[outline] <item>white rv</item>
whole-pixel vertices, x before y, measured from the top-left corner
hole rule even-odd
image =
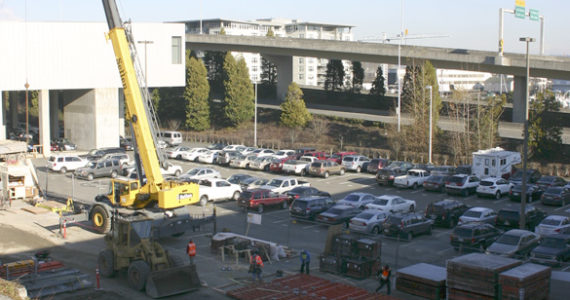
[[[499,147],[473,152],[472,174],[478,176],[479,178],[494,177],[500,177],[507,178],[511,175],[514,165],[521,163],[521,155],[517,152],[507,151]]]

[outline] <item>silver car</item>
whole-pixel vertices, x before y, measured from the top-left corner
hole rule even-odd
[[[524,258],[528,256],[531,251],[539,244],[540,239],[539,235],[529,231],[517,229],[513,229],[506,232],[502,235],[492,244],[487,248],[486,253],[508,257],[517,258]]]
[[[466,211],[459,217],[458,224],[462,224],[471,222],[488,223],[494,225],[497,214],[494,210],[490,208],[480,207],[473,207]]]
[[[348,156],[344,156],[342,161],[342,165],[348,170],[354,171],[358,173],[363,169],[365,168],[364,164],[368,164],[370,160],[368,157],[361,155],[346,155]]]
[[[89,163],[87,166],[80,168],[75,171],[75,175],[80,178],[85,178],[88,180],[92,180],[97,177],[110,177],[114,178],[120,173],[121,169],[121,164],[119,160],[100,160],[93,162]]]
[[[365,210],[351,219],[349,225],[349,229],[353,231],[365,233],[379,234],[381,232],[382,224],[386,219],[390,213],[381,211],[373,210]]]

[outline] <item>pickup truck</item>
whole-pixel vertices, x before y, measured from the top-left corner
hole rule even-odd
[[[212,178],[208,179],[204,179],[199,181],[199,187],[200,205],[205,206],[208,201],[221,201],[228,200],[232,199],[237,201],[239,198],[242,191],[241,185],[233,184],[223,179]]]
[[[427,171],[419,169],[410,169],[406,175],[399,176],[394,179],[393,185],[397,187],[406,188],[411,188],[415,189],[420,186],[423,186],[423,184],[430,175]]]
[[[304,176],[308,173],[308,168],[312,162],[316,161],[319,159],[317,157],[311,156],[303,156],[296,160],[289,160],[283,163],[282,171],[287,174],[295,174],[299,175]]]
[[[245,210],[250,209],[255,209],[256,207],[258,213],[263,213],[265,206],[280,206],[285,209],[289,208],[288,207],[289,196],[284,194],[279,194],[266,189],[254,189],[252,190],[244,191],[240,196],[237,202],[237,205]]]
[[[303,186],[310,186],[310,182],[299,181],[295,178],[291,177],[279,177],[273,179],[265,185],[260,187],[260,188],[269,190],[273,192],[282,194],[287,192],[291,190],[296,187]]]

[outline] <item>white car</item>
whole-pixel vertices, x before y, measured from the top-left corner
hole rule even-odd
[[[273,154],[273,156],[274,158],[281,159],[289,157],[291,157],[295,156],[296,153],[295,150],[280,150]]]
[[[275,154],[275,151],[270,149],[258,149],[254,151],[250,154],[256,155],[258,157],[266,156],[270,156]]]
[[[410,169],[406,175],[398,176],[394,179],[393,185],[397,187],[417,189],[419,186],[423,186],[423,184],[430,175],[426,170],[418,169]]]
[[[221,178],[221,176],[220,172],[214,169],[210,168],[197,167],[199,168],[194,168],[189,170],[185,173],[180,176],[182,178],[195,179],[199,180],[213,178]]]
[[[68,171],[73,171],[79,168],[86,166],[89,161],[80,157],[76,155],[57,155],[55,156],[50,156],[48,160],[48,168],[52,171],[64,173]]]
[[[230,167],[237,168],[249,168],[251,162],[255,160],[257,158],[255,155],[251,155],[245,156],[242,155],[231,159],[230,162]]]
[[[369,163],[370,159],[368,157],[361,155],[345,155],[342,160],[342,164],[346,169],[347,170],[356,171],[354,172],[360,173],[362,169],[365,169],[364,165],[368,163]]]
[[[254,170],[258,170],[269,171],[269,167],[271,163],[271,162],[274,158],[271,156],[260,156],[262,157],[258,157],[249,164],[249,168]]]
[[[219,154],[219,153],[223,152],[220,150],[209,150],[199,155],[198,160],[200,163],[204,163],[213,164]]]
[[[488,223],[494,225],[497,214],[494,210],[490,208],[480,207],[473,207],[463,213],[463,215],[459,217],[458,224],[462,224],[472,222]]]
[[[188,161],[192,161],[197,162],[198,160],[199,155],[200,155],[208,151],[210,151],[206,148],[194,148],[189,151],[184,153],[182,153],[182,159]]]
[[[480,180],[477,176],[471,175],[459,174],[451,176],[446,179],[446,190],[447,194],[459,194],[462,196],[467,196],[472,193],[475,193],[480,181]]]
[[[550,215],[541,221],[535,228],[535,233],[543,236],[549,234],[570,234],[570,217],[558,215]]]
[[[239,152],[243,153],[242,154],[247,156],[248,155],[252,153],[259,148],[253,147],[248,147]]]
[[[230,151],[236,151],[241,152],[246,149],[247,149],[247,147],[243,145],[239,145],[233,144],[234,145],[229,145],[225,146],[222,150],[227,152]]]
[[[172,159],[176,159],[181,160],[184,153],[186,153],[190,151],[191,149],[190,147],[184,146],[178,146],[173,148],[172,148],[165,151],[168,158]]]
[[[168,143],[163,140],[158,140],[157,145],[159,149],[164,149],[168,147]]]
[[[487,177],[489,178],[482,179],[476,189],[477,196],[479,197],[488,196],[493,197],[496,199],[500,199],[504,195],[508,195],[511,186],[508,181],[503,178]]]
[[[411,212],[415,211],[416,206],[416,202],[413,200],[405,199],[399,196],[393,195],[384,195],[379,197],[378,197],[372,202],[366,205],[366,209],[374,209],[378,210],[392,213],[401,212]]]
[[[368,204],[374,201],[377,198],[373,195],[368,193],[354,192],[347,195],[336,203],[338,205],[348,205],[353,207],[362,208],[363,208]]]
[[[209,179],[204,179],[199,182],[199,186],[200,204],[205,207],[208,201],[221,201],[228,200],[232,199],[237,201],[242,192],[241,185],[233,184],[223,179],[216,179],[213,178]]]
[[[179,165],[175,165],[168,162],[167,163],[167,167],[165,170],[161,165],[160,169],[162,175],[169,176],[179,176],[183,171],[182,167]],[[121,173],[125,176],[129,178],[136,178],[137,176],[135,170],[135,166],[134,162],[132,162],[127,165],[121,168]]]

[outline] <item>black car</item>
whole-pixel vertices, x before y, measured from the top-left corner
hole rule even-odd
[[[374,158],[373,160],[372,158],[368,164],[367,169],[368,174],[369,173],[376,174],[377,172],[385,167],[387,167],[391,162],[390,160],[383,158]]]
[[[495,223],[495,227],[505,230],[511,229],[515,229],[519,228],[520,216],[520,208],[503,208],[498,211],[497,216]],[[535,227],[546,217],[546,213],[544,211],[540,210],[533,206],[529,205],[530,206],[526,206],[525,213],[525,224],[526,229],[530,231],[534,231]]]
[[[456,251],[475,251],[484,252],[486,248],[490,245],[503,233],[498,229],[491,225],[486,223],[465,223],[467,224],[458,225],[453,231],[450,236],[450,243]]]
[[[116,147],[108,147],[110,148],[106,148],[94,149],[90,150],[86,157],[88,160],[93,161],[97,160],[108,154],[114,154],[118,153],[119,154],[123,154],[125,153],[125,149]]]
[[[558,186],[548,187],[541,196],[541,203],[545,205],[557,205],[564,206],[568,203],[570,203],[570,191],[568,188]]]
[[[305,186],[300,186],[291,190],[286,193],[289,197],[291,201],[292,200],[306,197],[311,196],[318,196],[331,197],[331,195],[327,192],[321,191],[313,187]]]
[[[327,210],[334,205],[334,201],[331,197],[323,196],[310,196],[308,197],[304,197],[294,200],[290,207],[289,211],[291,217],[303,219],[308,219],[313,220],[318,214]]]
[[[398,213],[389,216],[383,224],[383,231],[384,235],[388,236],[403,237],[410,241],[416,235],[423,234],[421,233],[431,234],[432,229],[433,221],[424,217],[423,215],[415,213],[408,213],[404,214]]]
[[[566,262],[570,260],[570,235],[562,234],[555,235],[550,235],[544,236],[539,246],[535,248],[531,251],[530,258],[531,262],[536,263],[554,266],[559,266],[562,262]]]
[[[537,186],[538,185],[531,184],[527,184],[526,195],[526,202],[529,203],[533,201],[538,200],[540,199],[544,191]],[[510,189],[509,194],[509,198],[511,201],[515,201],[519,202],[521,201],[522,191],[522,184],[516,184]]]
[[[239,174],[234,174],[230,176],[227,180],[229,182],[233,184],[236,184],[241,185],[241,184],[246,182],[252,178],[256,178],[252,176],[251,175],[238,173]]]
[[[226,148],[227,144],[221,143],[213,143],[206,147],[207,149],[212,150],[222,150],[225,146]]]
[[[554,187],[556,186],[561,187],[566,185],[566,181],[562,178],[558,176],[542,176],[536,183],[542,190],[546,190],[550,187]]]
[[[527,182],[535,184],[541,177],[541,173],[537,170],[533,169],[527,169]],[[522,181],[523,174],[523,170],[519,169],[509,178],[510,183],[517,184],[521,183]]]
[[[57,149],[57,150],[61,151],[72,150],[76,150],[77,146],[73,143],[67,139],[63,138],[59,138],[54,141],[53,141],[52,145],[56,145]]]
[[[454,200],[446,199],[436,202],[429,203],[426,209],[425,214],[426,218],[433,220],[435,225],[445,226],[451,228],[453,228],[458,222],[460,216],[471,207],[460,201]]]
[[[402,169],[395,167],[397,168],[386,168],[379,170],[377,174],[376,175],[376,180],[379,185],[392,185],[394,181],[395,177],[403,175],[405,175],[407,171],[403,171]]]
[[[445,186],[448,175],[430,175],[424,182],[423,185],[424,190],[429,191],[445,192]],[[433,170],[432,173],[433,174]]]
[[[361,212],[359,208],[348,205],[336,205],[321,213],[317,216],[316,220],[321,223],[334,225],[337,224],[344,224],[348,229],[349,221]]]
[[[435,168],[434,166],[430,173],[432,175],[439,175],[450,176],[455,174],[455,170],[456,168],[452,166],[436,166]]]

